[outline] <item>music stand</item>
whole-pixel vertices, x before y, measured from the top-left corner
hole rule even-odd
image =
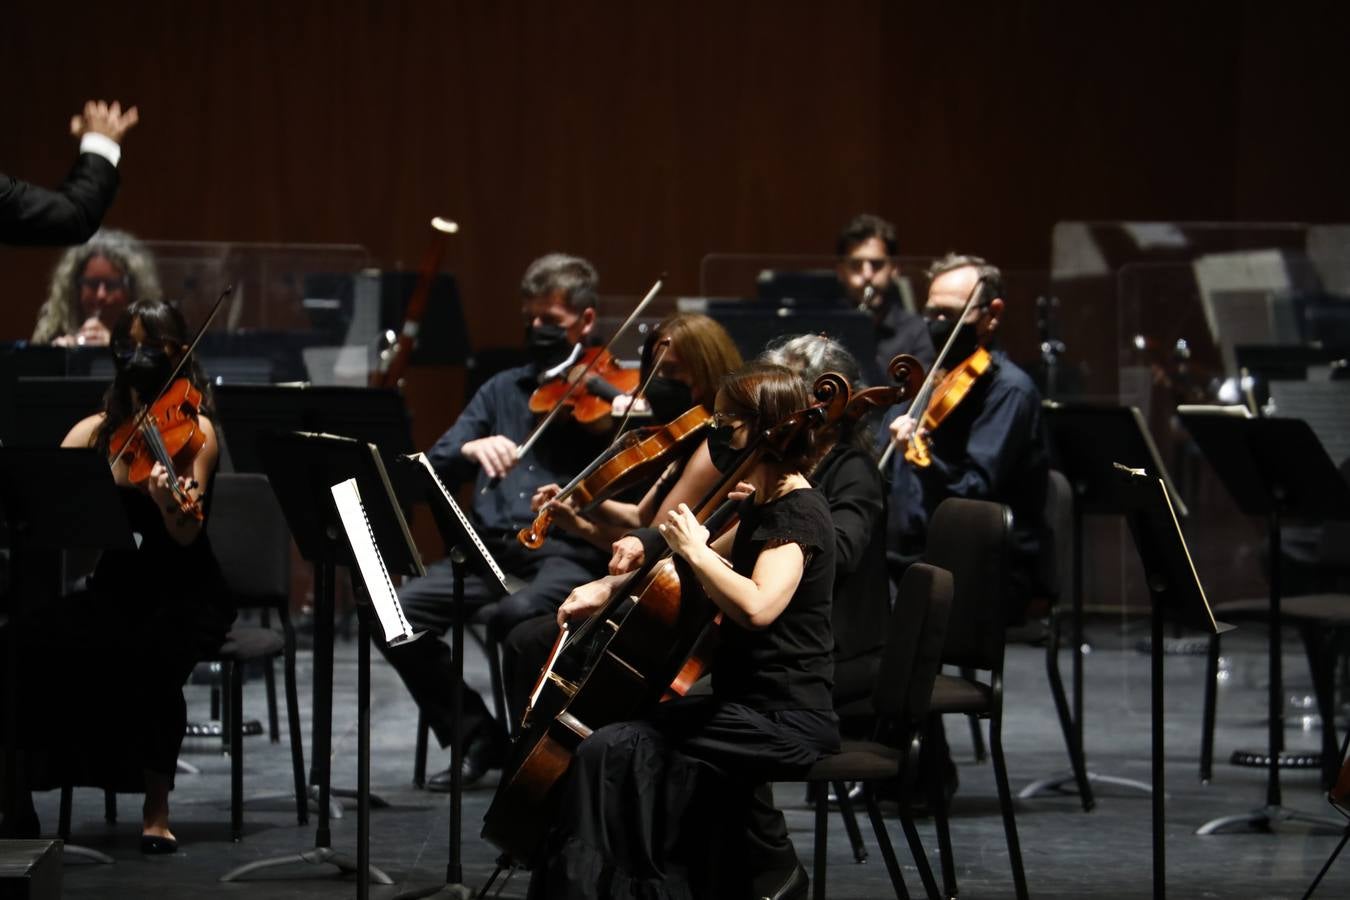
[[[400,456],[400,466],[417,478],[421,498],[428,502],[452,564],[452,657],[457,688],[463,682],[464,579],[469,570],[496,583],[504,595],[512,592],[506,577],[423,453]],[[445,884],[398,894],[395,900],[408,900],[436,896],[466,900],[473,892],[464,885],[461,855],[462,799],[461,743],[462,717],[462,689],[455,689],[451,709],[452,729],[450,774],[451,778],[447,871]]]
[[[1142,469],[1123,466],[1113,463],[1119,489],[1119,498],[1144,569],[1151,600],[1151,720],[1153,897],[1158,900],[1165,896],[1165,816],[1164,693],[1163,638],[1165,613],[1215,634],[1231,630],[1231,626],[1216,621],[1195,570],[1164,481]]]
[[[1267,522],[1270,564],[1268,645],[1269,661],[1267,787],[1265,807],[1242,814],[1221,817],[1201,825],[1197,834],[1215,834],[1232,825],[1245,824],[1267,830],[1276,822],[1298,822],[1314,826],[1329,825],[1329,820],[1283,808],[1279,773],[1283,744],[1282,631],[1281,604],[1281,525],[1285,518],[1344,519],[1350,514],[1350,490],[1309,425],[1304,420],[1283,418],[1247,418],[1224,413],[1222,409],[1182,408],[1179,417],[1244,514],[1264,517]]]
[[[420,557],[396,502],[377,448],[372,444],[334,435],[296,432],[261,436],[258,447],[260,461],[278,499],[301,556],[314,565],[315,607],[313,743],[314,780],[318,786],[318,820],[314,850],[249,863],[230,871],[220,879],[229,882],[256,871],[297,862],[333,864],[343,872],[369,873],[358,879],[358,897],[368,897],[368,877],[382,884],[394,884],[390,877],[369,863],[369,689],[369,644],[367,618],[359,615],[358,671],[358,854],[356,862],[332,849],[329,819],[331,724],[335,577],[337,565],[350,565],[350,555],[331,492],[332,485],[356,478],[372,531],[384,555],[386,568],[393,574],[424,575]]]
[[[1084,669],[1083,638],[1084,516],[1124,514],[1112,465],[1117,463],[1160,474],[1171,502],[1183,518],[1187,513],[1163,464],[1139,410],[1134,407],[1046,402],[1042,405],[1056,455],[1056,467],[1065,474],[1073,489],[1072,682],[1072,714],[1067,713],[1057,654],[1058,622],[1052,624],[1047,670],[1060,719],[1069,738],[1072,773],[1036,780],[1018,792],[1023,800],[1047,791],[1065,792],[1070,782],[1075,782],[1085,812],[1096,806],[1090,783],[1096,782],[1147,792],[1153,789],[1150,785],[1133,779],[1087,771],[1084,738]]]
[[[92,449],[0,447],[0,510],[7,525],[11,559],[8,610],[10,617],[41,602],[47,593],[40,586],[43,553],[68,549],[130,550],[136,547],[122,501],[118,494],[106,456]],[[7,628],[5,755],[12,763],[6,767],[8,805],[4,814],[13,823],[19,788],[16,687],[18,676],[14,628]],[[98,851],[66,843],[66,852],[109,865],[114,859]],[[59,590],[59,578],[53,578],[51,587]]]

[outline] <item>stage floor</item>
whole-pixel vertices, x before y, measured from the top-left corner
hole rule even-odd
[[[230,885],[217,879],[241,863],[313,848],[314,827],[296,827],[287,743],[272,745],[263,735],[246,741],[246,835],[239,845],[228,841],[229,761],[211,741],[189,741],[183,758],[202,769],[200,776],[179,776],[172,800],[172,822],[182,847],[174,857],[145,858],[137,850],[140,796],[123,795],[119,824],[105,825],[101,793],[85,788],[75,793],[72,840],[115,856],[115,866],[67,862],[63,895],[70,898],[221,897],[301,898],[355,895],[355,882],[330,867],[294,863]],[[1231,750],[1264,746],[1265,631],[1250,627],[1225,639],[1226,668],[1219,701],[1215,780],[1206,787],[1197,778],[1204,656],[1173,655],[1166,658],[1167,844],[1168,888],[1174,898],[1299,898],[1339,838],[1294,827],[1274,833],[1199,837],[1193,830],[1209,819],[1254,808],[1264,801],[1264,772],[1228,765]],[[1063,795],[1016,801],[1018,827],[1030,892],[1040,898],[1141,898],[1151,896],[1150,802],[1144,793],[1098,784],[1097,809],[1083,814],[1075,796]],[[416,710],[394,672],[375,654],[372,675],[372,789],[390,805],[372,814],[372,861],[396,880],[394,887],[372,886],[373,899],[444,880],[447,855],[448,798],[411,787]],[[1091,771],[1149,781],[1149,658],[1136,647],[1148,623],[1096,619],[1088,630],[1094,648],[1086,660],[1086,741]],[[961,774],[951,822],[962,898],[1014,897],[991,765],[975,763],[965,721],[949,719],[948,735]],[[1034,779],[1068,770],[1063,740],[1053,711],[1041,647],[1010,646],[1007,664],[1005,746],[1014,794]],[[891,893],[884,867],[863,820],[871,858],[856,865],[837,815],[830,818],[828,895],[832,898],[881,898]],[[354,787],[356,754],[356,646],[338,642],[333,763],[335,786]],[[491,872],[496,852],[476,836],[492,790],[484,785],[465,794],[463,863],[466,883],[477,889]],[[1284,775],[1285,805],[1341,822],[1319,791],[1315,772],[1299,771]],[[810,867],[811,817],[798,785],[778,790],[802,860]],[[1301,643],[1290,639],[1285,650],[1288,695],[1311,694]],[[1350,856],[1344,854],[1316,895],[1327,898],[1350,896]],[[354,856],[356,816],[352,805],[331,827],[334,846]],[[1321,733],[1291,714],[1287,738],[1289,749],[1317,748]],[[890,831],[912,894],[923,890],[895,820]],[[263,683],[260,677],[246,685],[246,715],[265,719]],[[308,765],[310,655],[300,658],[302,709]],[[41,823],[52,834],[57,820],[58,795],[36,797]],[[206,718],[208,687],[188,686],[189,718]],[[473,651],[467,658],[471,683],[486,685],[486,668]],[[929,820],[918,827],[937,872],[936,841]],[[524,897],[524,873],[509,882],[500,896]],[[448,753],[432,750],[432,772],[448,764]],[[1067,681],[1069,655],[1061,656]]]

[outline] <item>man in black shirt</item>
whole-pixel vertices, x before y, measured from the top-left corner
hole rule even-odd
[[[516,532],[532,523],[531,498],[540,486],[551,483],[565,484],[603,449],[606,440],[562,414],[527,452],[519,452],[540,417],[529,411],[529,397],[539,384],[574,359],[595,324],[597,274],[587,260],[553,253],[531,263],[521,283],[522,308],[531,362],[493,375],[476,393],[453,425],[426,454],[450,490],[472,480],[474,524],[503,570],[525,583],[512,595],[501,597],[485,580],[471,575],[465,585],[466,613],[471,617],[488,604],[496,603],[487,620],[488,632],[499,639],[522,620],[555,610],[573,588],[603,573],[609,556],[557,529],[539,550],[528,551],[517,541]],[[404,680],[443,748],[453,739],[451,708],[456,687],[449,646],[430,636],[405,647],[381,649]],[[448,559],[430,565],[426,576],[405,584],[398,593],[412,628],[444,633],[451,625],[452,570]],[[463,687],[464,784],[478,780],[489,767],[498,763],[505,744],[504,724],[495,721],[478,693]],[[449,790],[448,770],[428,780],[431,789]]]
[[[932,365],[935,353],[922,318],[906,309],[899,291],[896,229],[890,222],[871,214],[860,214],[843,227],[836,241],[836,272],[849,305],[872,314],[875,330],[875,356],[872,361],[859,356],[865,380],[872,385],[889,384],[885,373],[890,360],[901,352],[916,357],[926,369]]]
[[[916,426],[910,415],[893,413],[888,430],[898,445],[893,464],[890,527],[891,545],[908,557],[922,553],[928,519],[941,501],[949,497],[989,500],[1009,505],[1014,517],[1012,559],[1006,611],[1009,623],[1020,621],[1039,578],[1041,549],[1045,546],[1044,507],[1048,481],[1048,451],[1042,423],[1040,397],[1030,377],[996,347],[995,338],[1005,304],[999,270],[978,257],[950,254],[930,267],[931,284],[924,312],[935,346],[944,344],[978,279],[985,278],[981,299],[969,313],[943,366],[950,371],[983,347],[989,351],[992,363],[949,415],[929,435],[932,465],[920,468],[905,461],[902,452]]]
[[[71,133],[81,139],[80,156],[59,190],[48,190],[0,173],[0,243],[18,245],[63,245],[84,243],[97,230],[116,193],[119,181],[117,167],[121,155],[120,142],[127,131],[138,122],[138,111],[135,106],[123,111],[117,102],[88,101],[82,114],[72,117]]]

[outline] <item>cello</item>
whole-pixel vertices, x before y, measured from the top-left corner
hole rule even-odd
[[[542,679],[532,703],[532,711],[512,754],[515,765],[506,770],[485,818],[482,836],[521,862],[533,861],[549,818],[540,814],[569,765],[576,748],[596,727],[633,717],[662,697],[712,623],[718,608],[697,589],[695,579],[679,577],[681,566],[669,553],[647,564],[614,591],[608,604],[570,635],[555,665]],[[758,433],[741,453],[735,465],[692,511],[702,522],[766,453],[780,453],[807,429],[821,429],[840,419],[849,400],[849,385],[836,373],[825,373],[815,384],[817,403]]]

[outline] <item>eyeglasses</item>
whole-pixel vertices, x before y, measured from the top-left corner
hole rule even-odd
[[[870,265],[873,271],[878,271],[890,263],[889,259],[885,257],[878,258],[862,257],[851,257],[843,260],[842,263],[850,272],[857,273],[862,273],[866,266]]]
[[[127,286],[127,279],[123,277],[114,278],[82,277],[77,281],[81,289],[96,293],[101,285],[107,293],[125,290]]]
[[[714,412],[712,418],[713,427],[719,428],[729,426],[734,427],[745,422],[744,417],[738,414],[734,413]]]
[[[158,361],[167,357],[170,348],[173,344],[169,341],[141,343],[128,339],[123,339],[112,342],[112,352],[119,360],[126,361],[135,356],[138,350],[146,357]]]

